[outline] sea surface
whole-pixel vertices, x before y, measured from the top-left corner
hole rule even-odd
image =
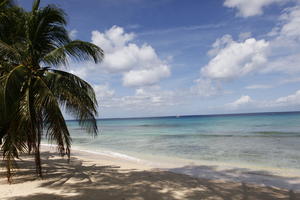
[[[85,130],[80,128],[77,121],[66,121],[73,140],[73,147],[83,150],[108,154],[112,156],[123,157],[124,159],[141,160],[148,160],[160,162],[178,161],[192,163],[210,162],[247,165],[283,169],[291,169],[300,170],[300,112],[289,112],[285,113],[238,114],[234,115],[181,116],[148,118],[114,119],[104,119],[98,120],[99,130],[98,136],[94,137],[88,134]]]

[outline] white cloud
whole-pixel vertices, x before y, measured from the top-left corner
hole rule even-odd
[[[287,106],[300,105],[300,90],[297,91],[293,94],[285,97],[281,97],[277,99],[274,103],[274,105],[279,106]]]
[[[290,74],[300,73],[300,48],[299,44],[300,40],[300,6],[295,6],[290,8],[284,9],[284,10],[279,18],[279,22],[273,30],[268,35],[268,40],[251,38],[250,39],[251,33],[241,33],[239,37],[240,41],[234,41],[231,35],[225,35],[214,42],[211,50],[208,51],[208,55],[213,57],[208,64],[201,69],[201,76],[211,79],[224,80],[229,80],[236,79],[254,72],[261,73],[272,73],[276,72]],[[228,2],[238,2],[241,4],[250,4],[250,1],[225,1]],[[249,39],[241,40],[244,38],[248,38]]]
[[[284,10],[282,14],[279,18],[279,22],[275,28],[269,33],[269,37],[270,36],[274,38],[272,42],[272,47],[275,53],[280,52],[278,53],[285,52],[285,55],[290,55],[294,53],[296,51],[298,54],[300,50],[298,43],[299,45],[300,39],[300,6],[295,6],[291,8],[289,8]],[[282,48],[286,48],[283,51]]]
[[[163,64],[159,64],[161,65],[158,67],[146,69],[136,70],[132,70],[128,72],[124,73],[123,80],[123,84],[126,86],[136,86],[151,85],[156,83],[159,82],[160,79],[167,77],[170,75],[170,71],[168,66]]]
[[[291,8],[285,9],[284,13],[281,15],[280,19],[281,23],[283,23],[282,27],[280,27],[278,32],[280,39],[287,38],[299,39],[300,35],[300,6],[296,6]]]
[[[293,110],[298,108],[299,110],[300,102],[300,90],[299,90],[294,93],[286,96],[280,97],[274,100],[264,101],[257,102],[257,107],[264,108],[284,108],[285,110],[288,108],[293,109]]]
[[[276,73],[285,74],[289,76],[295,76],[300,73],[300,48],[299,44],[300,40],[300,6],[295,6],[291,8],[284,9],[275,28],[267,35],[266,39],[257,39],[251,36],[251,32],[244,32],[239,35],[239,40],[234,40],[231,35],[227,34],[222,37],[217,39],[212,45],[212,49],[208,51],[208,55],[212,57],[208,63],[208,64],[202,67],[199,80],[206,80],[206,84],[202,83],[200,87],[197,81],[193,89],[198,88],[209,95],[215,92],[215,88],[212,87],[218,83],[219,94],[223,93],[221,85],[222,81],[228,81],[237,79],[250,74],[255,74],[260,75]],[[255,84],[247,86],[246,89],[267,89],[281,85],[286,83],[280,82],[267,85],[259,85]],[[254,3],[251,1],[226,1],[229,2],[240,2],[241,5]]]
[[[249,38],[243,42],[239,42],[233,41],[231,36],[226,35],[216,41],[213,45],[213,49],[208,53],[211,55],[215,54],[208,64],[201,69],[201,74],[207,78],[216,79],[221,79],[225,80],[232,79],[245,75],[251,72],[255,71],[264,64],[266,63],[267,59],[267,50],[270,43],[264,40],[257,40],[254,38]]]
[[[103,33],[96,31],[92,31],[92,42],[104,49],[105,57],[102,64],[100,64],[101,68],[111,73],[123,73],[123,86],[135,86],[137,87],[154,84],[158,82],[163,78],[169,77],[170,73],[170,67],[166,60],[161,60],[158,56],[154,48],[147,44],[144,44],[140,46],[132,42],[135,38],[135,34],[131,33],[126,33],[122,27],[114,26]]]
[[[300,40],[300,6],[295,6],[284,10],[282,14],[279,18],[279,22],[277,26],[268,34],[271,37],[269,49],[272,54],[269,56],[272,57],[267,66],[261,71],[265,73],[275,72],[279,72],[291,74],[300,72],[300,48],[299,44]]]
[[[73,30],[69,31],[69,37],[74,40],[75,39],[76,39],[78,32],[76,29],[71,29]]]
[[[224,5],[225,6],[230,8],[234,8],[238,10],[238,14],[236,15],[243,17],[247,17],[259,15],[263,14],[263,8],[272,4],[277,3],[285,3],[289,1],[290,0],[225,0]]]
[[[287,55],[289,56],[300,52],[299,41],[300,43],[300,6],[293,6],[295,7],[288,8],[284,10],[282,14],[279,18],[279,22],[278,23],[268,34],[272,39],[270,48],[272,48],[273,54],[276,56],[283,54],[283,55]]]
[[[208,55],[212,57],[217,55],[220,51],[229,45],[233,42],[233,39],[231,35],[227,34],[220,38],[217,38],[215,42],[212,44],[212,48],[208,51]]]
[[[120,48],[124,48],[128,42],[133,40],[135,36],[135,34],[133,33],[125,33],[123,28],[118,26],[114,26],[107,30],[103,33],[102,33],[98,31],[92,31],[92,42],[97,45],[102,47],[105,51],[107,53],[111,53],[116,51],[120,49]]]
[[[264,100],[260,101],[254,100],[249,96],[246,95],[241,97],[235,101],[231,103],[225,104],[225,109],[237,110],[237,109],[241,110],[245,109],[249,111],[249,110],[262,109],[276,109],[285,108],[283,109],[291,108],[295,108],[295,106],[300,106],[300,90],[299,90],[294,93],[290,95],[271,100]]]
[[[226,107],[232,109],[236,109],[247,106],[252,105],[254,102],[251,97],[247,95],[244,95],[240,97],[240,98],[233,102],[226,105]]]

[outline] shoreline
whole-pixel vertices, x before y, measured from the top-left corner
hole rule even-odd
[[[265,168],[240,164],[215,162],[201,161],[197,162],[189,160],[177,160],[175,161],[171,158],[162,161],[162,159],[166,159],[166,157],[158,157],[157,161],[139,158],[120,153],[106,150],[102,152],[81,149],[75,146],[72,150],[72,155],[83,160],[88,160],[91,162],[104,160],[108,163],[120,166],[122,168],[128,169],[133,168],[141,170],[152,170],[167,171],[190,176],[194,178],[202,178],[212,180],[230,181],[231,182],[252,184],[270,187],[274,187],[284,189],[298,191],[300,192],[300,171],[292,170],[287,172],[283,169],[269,168],[265,167]],[[53,151],[56,146],[47,145],[43,144],[43,151],[48,150]]]
[[[32,158],[26,157],[18,163],[20,167],[15,177],[12,185],[7,184],[4,176],[5,172],[1,170],[0,198],[7,200],[36,200],[41,199],[45,200],[56,199],[76,199],[80,200],[87,199],[121,199],[200,199],[267,199],[294,199],[300,195],[297,191],[286,190],[275,186],[271,187],[243,182],[230,181],[218,178],[219,176],[218,172],[214,171],[216,179],[204,178],[198,178],[184,174],[175,169],[156,169],[149,166],[131,161],[102,156],[97,159],[87,152],[78,151],[73,149],[70,163],[67,163],[67,159],[62,159],[50,149],[45,149],[43,146],[42,157],[44,179],[40,179],[35,177],[34,163]],[[207,175],[210,168],[202,166],[200,172]],[[187,165],[184,169],[188,172],[194,171]],[[256,174],[248,174],[250,178]],[[230,171],[232,174],[237,172]]]
[[[241,168],[256,171],[266,171],[278,176],[291,177],[300,177],[300,169],[290,168],[275,167],[258,165],[245,163],[216,161],[200,160],[185,159],[176,157],[170,157],[158,155],[139,154],[130,152],[118,152],[114,150],[104,149],[100,151],[94,150],[88,150],[84,148],[73,145],[71,154],[74,153],[76,155],[84,152],[86,157],[94,157],[90,155],[109,157],[108,158],[127,161],[131,161],[135,163],[138,163],[149,166],[153,168],[158,168],[162,169],[167,168],[175,168],[190,165],[216,166],[221,169]],[[53,151],[56,145],[43,144],[40,146],[51,147]]]

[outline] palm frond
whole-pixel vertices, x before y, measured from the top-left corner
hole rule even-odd
[[[28,68],[25,67],[21,65],[19,65],[13,69],[7,74],[3,76],[0,77],[0,83],[2,92],[0,93],[2,96],[0,97],[2,102],[1,103],[4,107],[4,112],[6,116],[8,116],[14,114],[16,108],[22,96],[24,90],[23,89],[26,83],[26,79],[28,78],[29,74]]]
[[[92,60],[97,63],[103,59],[104,53],[102,49],[96,45],[95,45],[91,43],[78,40],[74,40],[76,41],[72,41],[65,45],[55,49],[47,54],[48,55],[45,55],[42,61],[43,62],[47,65],[56,66],[63,65],[67,65],[68,63],[68,59],[73,59],[77,61],[81,61]]]
[[[49,5],[43,8],[37,9],[39,10],[34,10],[38,6],[39,2],[37,0],[33,6],[33,10],[29,17],[25,28],[28,41],[30,41],[29,46],[31,56],[33,57],[36,63],[33,64],[38,64],[40,58],[41,58],[48,53],[54,49],[58,46],[64,45],[70,41],[67,30],[65,29],[66,21],[66,15],[62,9],[60,9],[53,5]]]
[[[47,72],[45,76],[46,81],[53,93],[57,98],[60,103],[65,109],[67,113],[79,120],[80,125],[86,128],[89,133],[96,135],[98,130],[97,127],[97,122],[95,116],[97,116],[97,102],[95,94],[93,89],[88,83],[76,76],[67,72],[62,71],[58,70],[53,70]]]
[[[13,7],[11,6],[15,6],[15,2],[12,0],[0,0],[0,12],[2,12],[8,8]]]
[[[15,62],[19,62],[21,60],[21,56],[16,48],[15,48],[8,44],[3,41],[0,40],[0,58],[2,59],[2,63],[3,61],[7,62],[11,62],[11,61]]]
[[[34,86],[36,97],[35,95],[35,100],[34,104],[36,107],[37,112],[41,112],[43,117],[43,123],[46,129],[47,129],[46,136],[49,140],[57,143],[58,150],[62,156],[66,154],[70,157],[71,138],[68,129],[56,98],[45,82],[41,78],[37,78]]]
[[[34,0],[33,4],[32,5],[32,11],[34,12],[38,11],[40,3],[40,0]]]
[[[6,131],[9,134],[5,134],[3,138],[3,145],[2,143],[1,149],[3,152],[3,158],[6,163],[8,181],[11,182],[11,178],[13,174],[14,169],[17,168],[16,161],[15,163],[15,158],[19,158],[19,152],[27,152],[26,139],[24,139],[24,134],[20,134],[20,132],[16,131],[15,130],[15,121],[11,121],[8,128]]]
[[[1,147],[1,151],[3,151],[3,158],[6,163],[7,173],[7,177],[10,183],[14,171],[17,167],[15,160],[15,158],[19,158],[19,154],[28,152],[28,145],[27,141],[33,139],[32,134],[30,134],[32,130],[28,125],[28,121],[24,121],[23,118],[29,113],[19,112],[15,112],[15,114],[13,115],[8,119],[1,123],[3,125],[0,133],[1,133],[3,139],[3,143]],[[15,109],[22,108],[20,107],[19,107]]]

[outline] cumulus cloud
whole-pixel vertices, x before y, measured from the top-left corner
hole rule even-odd
[[[128,72],[124,73],[123,80],[123,84],[126,86],[138,86],[155,84],[155,83],[159,82],[160,79],[167,77],[170,75],[170,71],[167,65],[162,65],[159,67],[152,68],[146,69],[136,70],[132,70]]]
[[[233,102],[228,104],[227,105],[228,108],[235,109],[240,108],[245,106],[249,106],[250,104],[254,103],[254,102],[251,97],[247,95],[244,95],[240,97],[240,98]]]
[[[274,105],[279,106],[287,106],[300,105],[300,90],[297,91],[293,94],[289,95],[285,97],[281,97],[277,99],[274,103]]]
[[[101,47],[105,52],[105,57],[102,64],[101,63],[101,68],[111,73],[119,73],[123,74],[123,86],[135,86],[137,87],[154,84],[158,82],[162,79],[168,77],[170,74],[170,67],[166,60],[161,60],[158,56],[154,48],[147,44],[144,44],[140,46],[134,43],[133,41],[135,37],[135,33],[126,33],[122,27],[114,26],[103,33],[98,31],[92,31],[92,42],[97,45]]]
[[[217,38],[215,42],[212,44],[212,48],[208,51],[208,55],[212,57],[216,56],[219,52],[233,42],[233,39],[231,35],[227,34],[220,38]]]
[[[251,102],[253,102],[253,101],[250,96],[244,95],[245,96],[241,96],[239,99],[232,103],[234,105],[238,105],[236,106],[247,104]]]
[[[274,100],[264,101],[257,102],[257,107],[264,108],[284,108],[285,110],[290,108],[291,109],[299,109],[300,105],[300,90],[298,90],[292,94],[286,96],[280,97]]]
[[[300,6],[297,5],[293,7],[284,9],[281,15],[278,19],[278,23],[272,31],[268,33],[265,39],[255,39],[250,32],[244,32],[240,34],[238,40],[234,40],[232,36],[227,34],[219,38],[213,43],[211,49],[206,53],[211,57],[209,62],[201,68],[201,71],[199,80],[206,80],[206,82],[202,81],[199,83],[195,80],[195,85],[191,88],[195,91],[196,88],[203,93],[207,93],[207,95],[214,93],[216,88],[212,87],[218,83],[218,94],[222,93],[222,83],[238,79],[251,74],[263,74],[280,73],[289,76],[294,76],[300,73],[300,48],[299,44],[300,40]],[[246,89],[265,89],[284,84],[283,82],[278,83],[272,86],[270,85],[258,85],[256,84],[247,86]],[[233,3],[230,5],[245,5],[255,3],[255,1],[232,1],[228,0],[227,3]],[[268,5],[264,3],[255,5]],[[239,2],[239,4],[232,4],[235,3]]]
[[[116,26],[114,26],[107,30],[103,33],[99,31],[92,31],[92,42],[97,45],[102,47],[105,51],[107,53],[111,53],[116,51],[120,49],[120,48],[124,48],[128,42],[133,40],[135,36],[135,34],[133,33],[125,33],[124,29],[122,27]]]
[[[251,72],[255,71],[264,64],[266,63],[267,59],[267,50],[270,43],[264,40],[257,40],[254,38],[249,38],[242,42],[238,42],[234,41],[230,35],[226,35],[219,39],[212,45],[212,50],[208,52],[211,55],[215,55],[206,66],[201,69],[201,74],[207,78],[216,79],[221,79],[225,80],[232,79],[245,75]]]
[[[253,100],[250,96],[246,95],[241,96],[240,98],[233,102],[224,105],[225,110],[226,109],[235,110],[245,110],[243,109],[250,110],[261,109],[265,110],[272,109],[272,110],[276,109],[280,109],[284,108],[285,110],[289,108],[299,108],[300,104],[300,90],[299,90],[294,93],[286,96],[281,97],[271,100],[263,100],[261,101]]]
[[[243,17],[247,17],[259,15],[263,14],[263,8],[272,4],[277,3],[285,3],[289,1],[290,0],[225,0],[224,5],[225,6],[229,8],[234,8],[238,10],[238,14],[236,15]]]
[[[258,39],[251,37],[251,33],[241,33],[239,37],[239,41],[235,41],[232,36],[227,34],[222,37],[217,39],[212,45],[212,49],[208,51],[208,55],[212,57],[208,63],[208,64],[201,68],[201,77],[214,80],[233,80],[252,73],[263,74],[276,72],[294,76],[295,74],[300,73],[300,48],[299,44],[300,40],[300,6],[295,6],[290,8],[284,9],[275,28],[269,33],[267,39]],[[245,88],[248,89],[265,89],[271,87],[264,85],[251,85]]]

